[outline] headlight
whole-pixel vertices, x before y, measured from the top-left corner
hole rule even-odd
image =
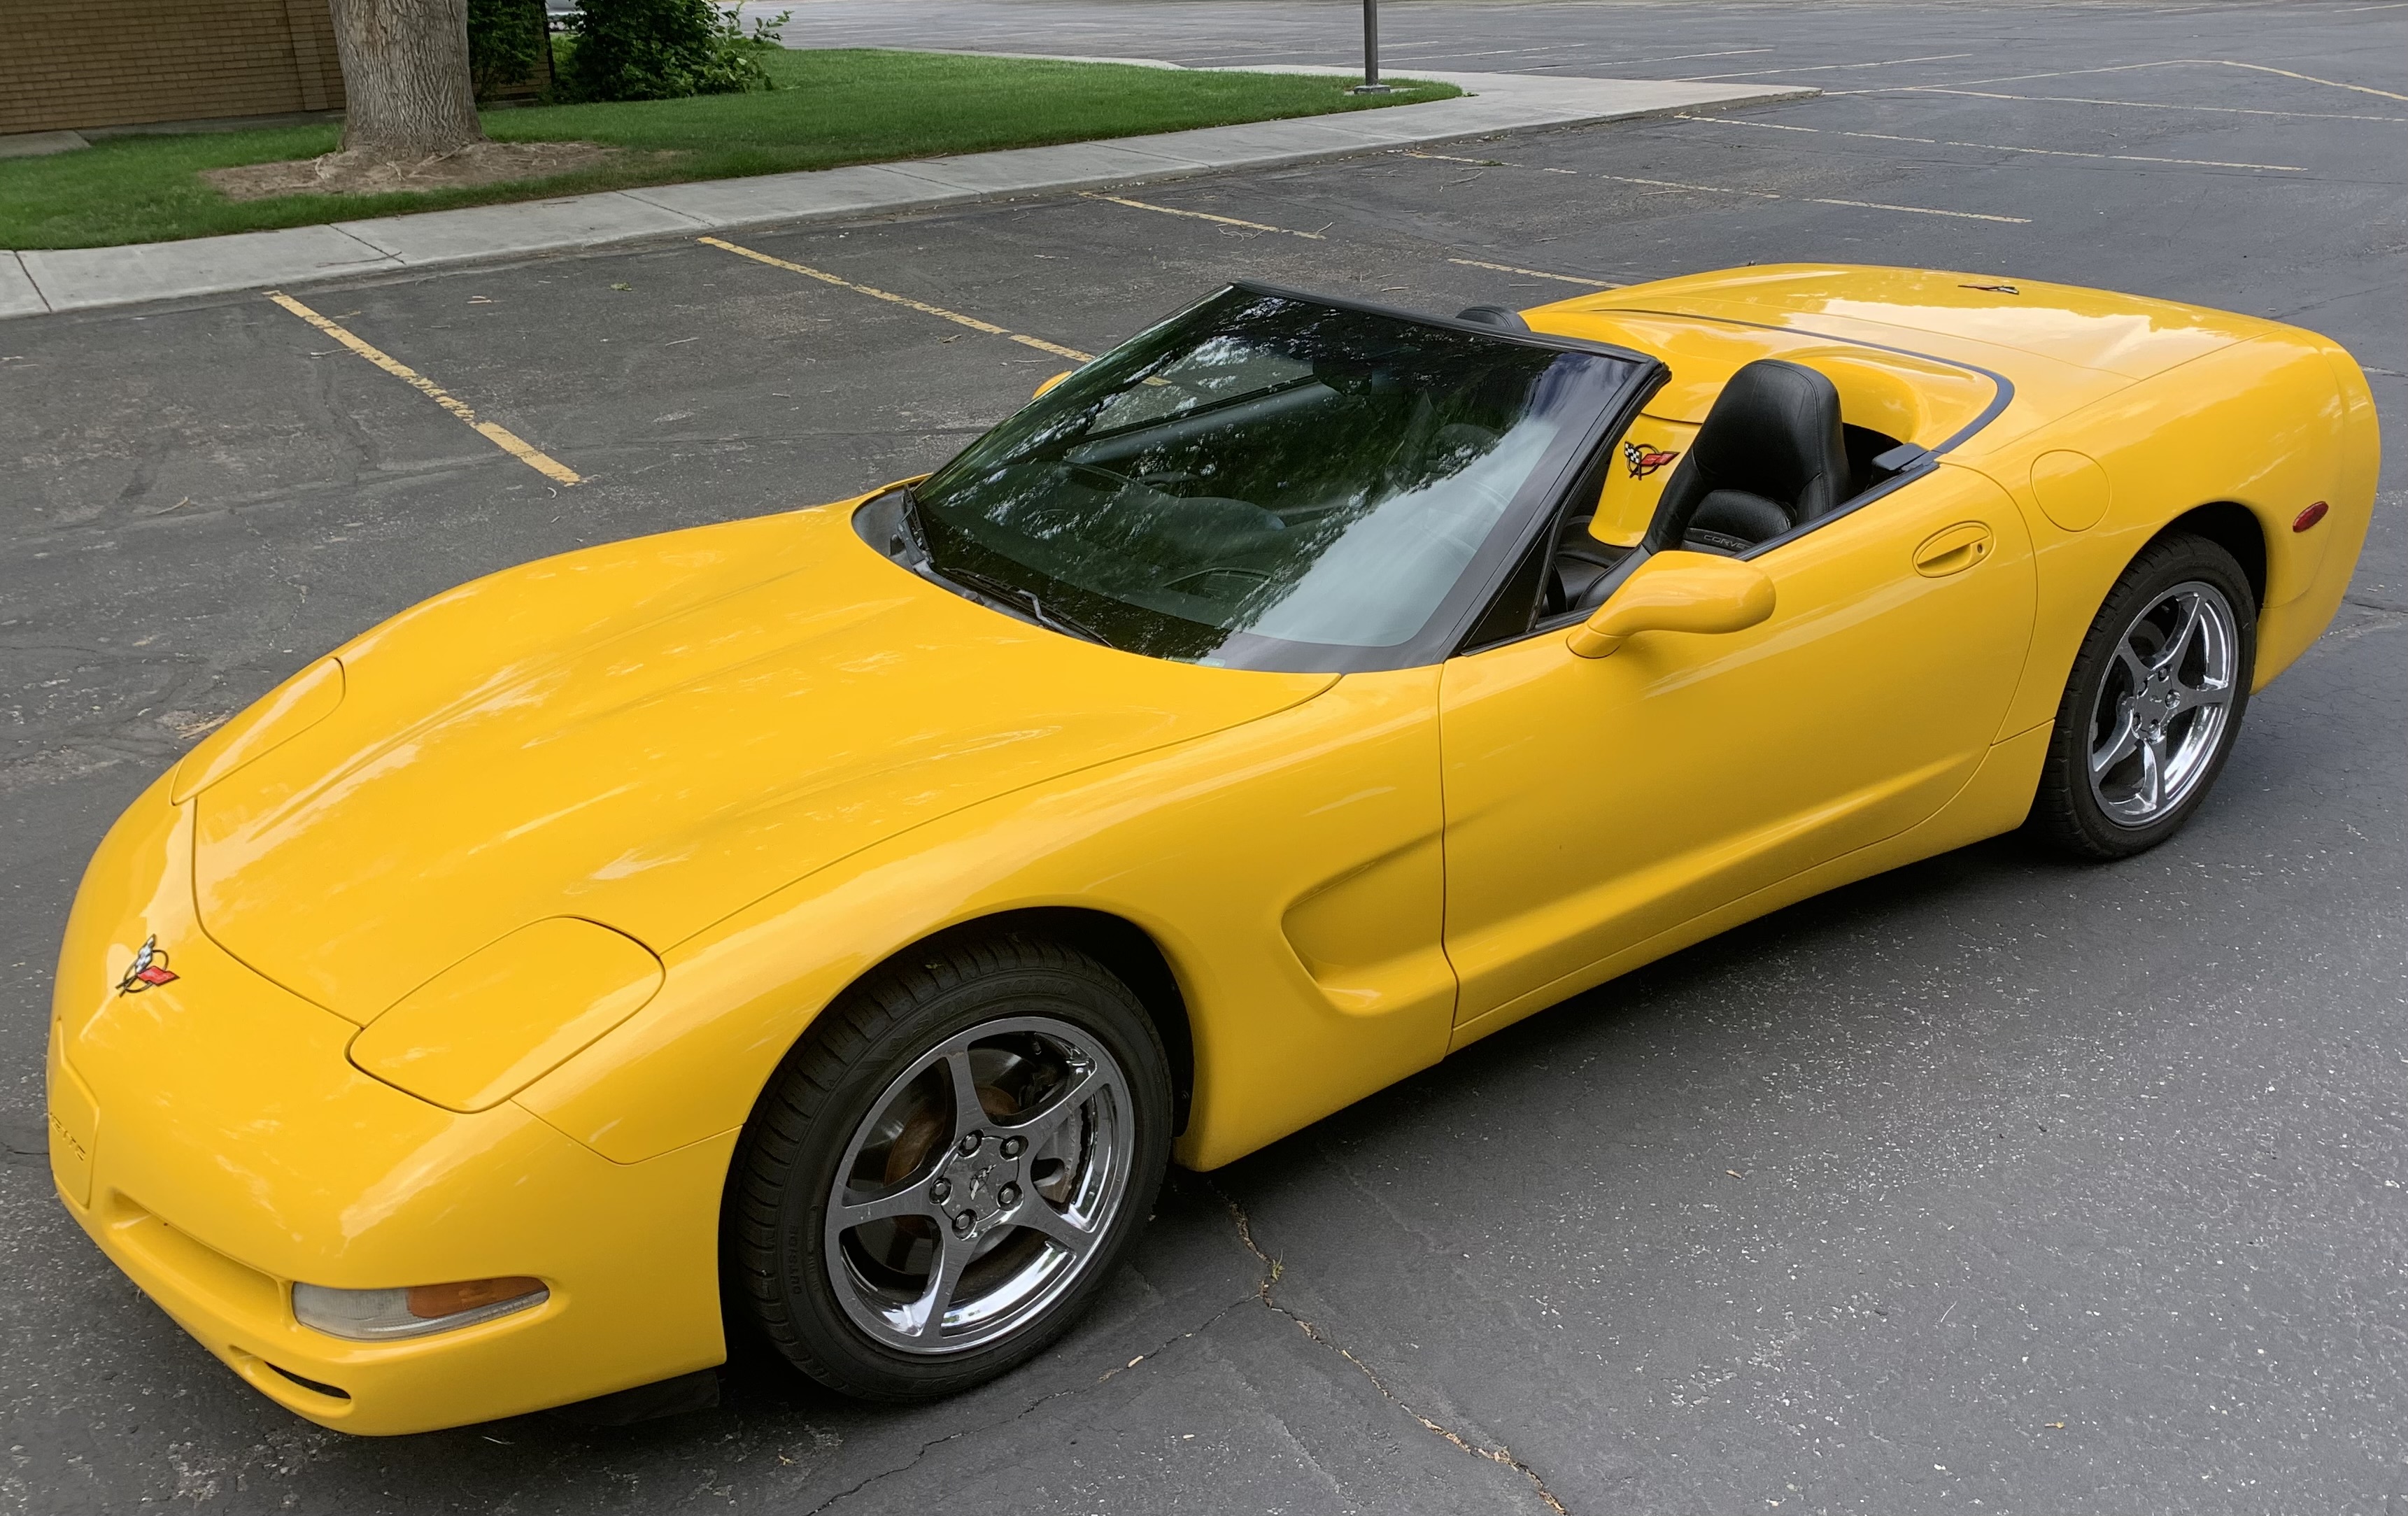
[[[366,1341],[415,1337],[475,1324],[538,1306],[549,1298],[548,1287],[533,1277],[509,1277],[403,1288],[353,1291],[295,1282],[292,1294],[294,1316],[304,1324],[335,1336]]]
[[[652,998],[665,978],[659,959],[634,938],[580,918],[541,919],[495,941],[437,975],[371,1022],[351,1045],[350,1061],[363,1071],[430,1103],[463,1113],[486,1110],[530,1084],[632,1015]]]

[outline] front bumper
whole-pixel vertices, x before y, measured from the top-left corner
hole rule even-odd
[[[108,1256],[183,1327],[260,1392],[314,1423],[362,1434],[410,1433],[517,1414],[667,1378],[724,1361],[716,1274],[718,1205],[733,1134],[631,1166],[611,1163],[511,1103],[468,1117],[438,1109],[356,1071],[344,1054],[356,1027],[252,972],[203,936],[190,909],[189,807],[169,808],[156,787],[117,825],[93,863],[71,918],[55,992],[49,1067],[53,1171],[64,1203]],[[290,1309],[293,1280],[366,1290],[509,1275],[538,1276],[552,1291],[542,1306],[477,1325],[398,1342],[352,1342],[300,1325]],[[137,947],[152,933],[170,954],[174,981],[129,994],[116,988]]]

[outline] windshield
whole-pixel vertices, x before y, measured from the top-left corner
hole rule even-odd
[[[1437,622],[1454,621],[1501,522],[1526,519],[1598,434],[1606,409],[1643,367],[1639,359],[1545,346],[1254,290],[1230,289],[1104,355],[989,433],[914,491],[927,569],[1071,633],[1153,656],[1240,666],[1291,668],[1397,666]]]

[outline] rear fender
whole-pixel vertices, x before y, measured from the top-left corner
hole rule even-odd
[[[2361,488],[2354,458],[2362,428],[2340,391],[2321,340],[2300,332],[2280,331],[2220,350],[2134,385],[1991,452],[1951,459],[1984,470],[2012,494],[2033,533],[2040,603],[2030,657],[2000,737],[2052,722],[2078,648],[2110,590],[2138,553],[2173,522],[2200,506],[2229,501],[2249,511],[2267,546],[2257,684],[2262,688],[2321,629],[2338,600],[2328,569],[2347,579],[2372,504],[2371,481]],[[2103,468],[2107,497],[2094,522],[2068,525],[2053,519],[2034,489],[2034,473],[2046,455],[2065,451],[2094,460]],[[2305,534],[2290,530],[2301,511],[2321,499],[2329,507],[2325,522]]]

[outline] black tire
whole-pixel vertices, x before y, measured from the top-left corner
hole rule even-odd
[[[2228,550],[2203,537],[2177,534],[2155,540],[2133,560],[2106,598],[2081,645],[2058,708],[2028,828],[2052,846],[2077,858],[2104,861],[2131,856],[2160,844],[2181,829],[2204,801],[2236,741],[2247,704],[2257,646],[2256,600],[2246,575]],[[2090,780],[2089,762],[2094,743],[2105,744],[2101,694],[2115,696],[2133,682],[2128,665],[2119,673],[2119,653],[2139,617],[2187,584],[2204,586],[2220,597],[2230,618],[2233,663],[2225,714],[2176,800],[2143,820],[2114,815]],[[2168,722],[2168,731],[2187,730]]]
[[[1155,1024],[1134,994],[1111,971],[1077,950],[1040,937],[998,933],[942,938],[909,951],[855,987],[823,1013],[770,1081],[739,1143],[730,1177],[725,1249],[732,1316],[749,1318],[774,1349],[812,1380],[851,1396],[886,1402],[919,1401],[954,1394],[1002,1374],[1042,1351],[1075,1321],[1120,1264],[1148,1219],[1168,1163],[1173,1107],[1168,1064]],[[1030,1314],[998,1341],[931,1353],[897,1351],[851,1316],[838,1292],[859,1287],[856,1279],[833,1275],[827,1253],[840,1245],[824,1230],[849,1145],[895,1108],[898,1081],[937,1050],[994,1021],[1037,1017],[1073,1027],[1116,1063],[1129,1098],[1129,1161],[1114,1207],[1059,1296],[1029,1305]],[[949,1128],[943,1141],[924,1148],[943,1174],[959,1134]],[[1032,1237],[997,1223],[998,1247]],[[925,1246],[941,1251],[948,1241],[936,1228]]]

